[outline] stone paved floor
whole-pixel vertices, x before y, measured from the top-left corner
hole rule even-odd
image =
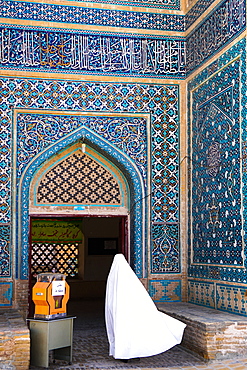
[[[159,355],[139,359],[141,360],[130,360],[127,364],[114,359],[108,355],[108,343],[106,335],[104,320],[104,302],[100,300],[94,301],[87,301],[69,302],[68,310],[68,314],[76,316],[74,327],[73,348],[73,363],[70,365],[64,362],[58,361],[53,365],[52,360],[48,369],[55,370],[74,370],[97,369],[133,369],[140,370],[151,369],[160,370],[162,369],[181,370],[247,370],[247,358],[238,359],[207,363],[186,351],[179,345]],[[31,370],[42,369],[37,367],[31,366]]]

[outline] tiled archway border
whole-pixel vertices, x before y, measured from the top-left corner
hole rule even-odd
[[[29,210],[29,194],[30,184],[36,170],[43,162],[64,148],[83,138],[103,152],[108,154],[112,159],[122,170],[127,176],[133,199],[140,198],[144,200],[137,207],[135,204],[132,210],[134,217],[131,217],[131,233],[132,231],[131,245],[133,245],[132,256],[134,268],[136,273],[139,277],[143,277],[145,266],[144,255],[146,248],[144,244],[146,239],[144,234],[145,232],[146,212],[145,189],[142,177],[135,163],[122,152],[106,140],[83,126],[76,130],[47,148],[40,153],[30,162],[21,176],[17,199],[18,219],[16,220],[18,229],[17,238],[20,242],[19,253],[18,260],[19,258],[19,272],[18,274],[21,279],[26,279],[28,276],[28,248]]]
[[[17,183],[15,182],[16,173],[13,169],[12,161],[17,156],[17,152],[13,152],[15,147],[14,138],[14,116],[16,110],[40,110],[68,112],[72,114],[77,110],[81,114],[122,115],[129,116],[139,114],[150,118],[150,130],[148,134],[151,150],[149,171],[147,172],[150,192],[147,191],[145,202],[151,201],[150,223],[159,223],[159,228],[157,236],[152,233],[153,240],[160,236],[160,228],[166,229],[166,225],[179,221],[179,90],[179,84],[168,84],[108,82],[91,82],[71,80],[55,80],[43,78],[37,78],[29,78],[3,77],[0,81],[0,89],[2,117],[2,138],[5,145],[2,152],[2,157],[5,165],[1,179],[0,193],[1,209],[0,218],[3,226],[16,225],[17,200],[15,198]],[[177,252],[178,258],[169,262],[169,269],[160,267],[158,256],[161,260],[164,256],[163,250],[154,251],[152,244],[150,251],[146,251],[145,259],[153,263],[155,273],[178,272],[180,256],[179,235],[179,229],[171,230]],[[6,262],[10,277],[14,274],[17,278],[21,275],[15,272],[20,270],[16,256],[16,240],[9,231],[3,239],[9,243],[9,248]],[[149,223],[145,237],[151,239]],[[134,261],[133,268],[136,263],[138,272],[141,263]],[[164,184],[162,180],[164,177],[168,179],[168,183]],[[136,201],[141,202],[139,196]],[[164,159],[163,153],[167,153]],[[21,174],[17,174],[20,179]]]

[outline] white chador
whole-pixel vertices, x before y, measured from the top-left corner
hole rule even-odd
[[[108,277],[106,291],[105,311],[106,327],[110,348],[108,354],[116,359],[129,359],[139,357],[145,357],[155,355],[163,352],[180,343],[182,339],[184,329],[186,325],[180,321],[158,311],[154,303],[144,287],[131,268],[122,254],[117,254],[114,258]]]

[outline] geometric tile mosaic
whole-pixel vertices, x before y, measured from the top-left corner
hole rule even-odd
[[[188,302],[217,309],[220,310],[246,316],[247,314],[247,287],[236,285],[232,285],[222,284],[214,282],[200,281],[196,281],[188,280]]]
[[[45,173],[38,184],[37,193],[37,204],[78,204],[76,203],[91,204],[120,205],[121,201],[119,185],[113,175],[101,165],[91,158],[80,151],[75,152],[63,160],[54,165],[50,170]]]
[[[115,0],[117,1],[109,0],[104,0],[103,2],[105,3],[125,5],[129,4],[129,3],[133,5],[131,6],[151,7],[169,9],[179,9],[180,2],[178,1],[180,0],[146,0],[142,2],[139,1],[141,0],[132,0],[127,2],[127,0]],[[95,1],[100,3],[103,1],[101,0],[95,0]]]
[[[172,38],[161,36],[155,36],[149,37],[141,35],[117,34],[89,33],[85,31],[58,30],[29,28],[4,26],[0,35],[1,58],[0,63],[2,68],[13,69],[17,68],[48,71],[72,71],[76,73],[133,76],[143,76],[183,78],[199,66],[242,32],[246,26],[244,1],[225,0],[217,7],[190,33],[186,39],[181,37]],[[204,0],[196,3],[185,17],[174,15],[167,15],[148,13],[131,12],[132,16],[129,16],[129,12],[109,10],[92,9],[64,6],[61,12],[61,5],[36,4],[30,8],[30,4],[25,2],[17,2],[17,15],[13,8],[13,2],[2,7],[3,16],[39,20],[43,17],[47,20],[46,11],[53,21],[57,18],[57,22],[78,23],[101,24],[105,22],[114,27],[132,27],[146,29],[161,29],[165,28],[170,31],[183,31],[185,18],[186,19],[187,29],[210,4],[211,0]],[[25,53],[19,53],[19,49],[25,51]],[[186,59],[185,56],[185,44],[186,46]],[[108,18],[104,15],[108,12]],[[113,21],[117,19],[117,24]],[[75,14],[74,18],[71,12]]]
[[[42,29],[3,26],[0,30],[0,42],[1,54],[0,65],[2,69],[17,69],[48,72],[78,73],[98,75],[139,76],[143,77],[148,76],[157,78],[161,78],[171,76],[174,78],[184,78],[185,74],[185,39],[180,37],[172,38],[161,36],[152,36],[121,34],[91,33],[84,31],[79,31],[48,29]],[[20,53],[20,50],[25,50],[25,53]]]
[[[117,1],[109,0],[104,0],[103,2],[105,3],[125,5],[129,4],[129,3],[133,5],[131,6],[151,7],[169,9],[179,9],[180,2],[178,1],[180,0],[146,0],[142,2],[139,1],[141,0],[132,0],[127,2],[127,0],[115,0]],[[95,1],[100,3],[103,1],[101,0],[95,0]]]
[[[11,273],[10,258],[11,260],[10,241],[10,225],[0,224],[0,272],[0,276],[6,277],[10,277]]]
[[[161,303],[166,302],[176,302],[181,301],[181,281],[179,280],[149,280],[149,293],[153,301]]]
[[[236,26],[239,21],[236,17],[240,17],[240,23],[245,22],[244,16],[245,6],[243,1],[227,0],[223,0],[220,4],[216,9],[221,7],[221,13],[224,20],[220,26],[221,29],[224,30],[223,37],[227,38],[230,31],[231,33],[229,22],[233,21],[232,25]],[[194,6],[186,13],[185,18],[185,28],[186,30],[202,15],[204,11],[206,11],[213,2],[213,0],[197,0]],[[216,15],[219,14],[218,12],[214,13],[214,9],[210,14],[216,14],[213,16],[215,19],[211,21],[212,23],[213,28],[215,20],[218,26],[220,17],[216,19]],[[231,16],[234,14],[234,17]]]
[[[243,155],[241,144],[246,138],[246,66],[245,62],[246,56],[246,40],[242,39],[228,50],[191,80],[188,85],[189,97],[189,120],[193,112],[193,122],[190,122],[190,129],[193,134],[193,147],[190,153],[193,178],[190,178],[191,197],[192,203],[190,209],[192,210],[193,222],[189,231],[189,241],[192,245],[189,249],[189,259],[188,276],[203,279],[211,279],[237,283],[247,283],[247,272],[244,266],[244,247],[246,243],[245,236],[245,220],[246,206],[243,213],[243,205],[245,201],[246,187],[246,164],[240,160]],[[240,132],[243,132],[243,137],[240,137]]]
[[[18,136],[18,143],[17,187],[19,177],[25,173],[31,176],[40,164],[38,162],[41,151],[45,161],[48,154],[58,141],[61,149],[81,138],[85,134],[99,146],[105,145],[105,151],[118,156],[119,163],[124,160],[124,166],[129,166],[127,158],[137,165],[144,183],[146,182],[146,169],[145,145],[141,157],[136,150],[135,140],[139,138],[144,138],[143,133],[147,128],[141,118],[136,118],[136,125],[132,125],[130,119],[125,121],[124,130],[127,129],[127,137],[129,141],[125,142],[117,137],[118,127],[113,125],[114,130],[110,132],[100,129],[106,127],[106,112],[115,113],[149,113],[152,124],[150,133],[152,154],[151,170],[153,175],[151,194],[144,193],[147,202],[151,197],[152,207],[152,222],[167,222],[167,215],[173,215],[169,222],[178,222],[179,189],[177,180],[179,164],[178,149],[179,124],[178,115],[178,95],[179,91],[177,85],[113,83],[96,83],[71,81],[4,78],[0,81],[1,90],[3,119],[10,128],[12,106],[18,108],[58,110],[62,112],[69,109],[73,111],[88,112],[104,112],[104,117],[99,119],[104,125],[94,126],[81,116],[79,121],[62,118],[64,125],[60,126],[55,118],[54,124],[62,129],[45,132],[45,140],[39,138],[38,131],[34,132],[40,121],[38,115],[32,122],[36,122],[32,130],[22,130],[27,136]],[[142,277],[147,272],[142,272],[143,267],[142,254],[139,249],[142,245],[141,223],[137,222],[136,226],[131,234],[135,241],[134,262],[133,266],[138,276]],[[22,230],[26,230],[23,235],[21,270],[21,276],[25,278],[27,273],[28,241],[27,237],[28,223],[26,208],[22,215]],[[137,192],[132,201],[135,205],[135,219],[144,220],[138,201],[141,193]],[[165,176],[165,168],[170,171],[171,177],[174,181],[168,187],[161,179],[160,175]],[[169,189],[169,205],[171,212],[165,207],[161,207],[165,195]],[[168,154],[163,162],[160,150],[165,140]],[[11,184],[8,176],[1,188],[5,189]],[[10,205],[10,195],[6,193],[3,200]],[[28,197],[24,190],[22,201],[27,203]],[[6,148],[11,146],[9,138],[5,137]],[[170,268],[170,272],[177,271],[177,264]],[[136,131],[137,126],[146,129],[140,132]],[[168,136],[169,126],[171,126],[171,137]],[[135,139],[131,141],[131,129]],[[158,274],[160,266],[154,266]],[[9,222],[9,217],[4,217],[5,222]],[[25,182],[25,190],[29,185]],[[133,179],[136,178],[132,169]],[[31,170],[26,171],[28,165]],[[56,138],[56,133],[61,136]],[[25,152],[27,147],[30,152]],[[124,157],[119,153],[125,153]],[[10,176],[10,168],[7,172]],[[0,198],[4,194],[0,192]],[[174,249],[179,250],[177,245]],[[32,163],[31,168],[28,163]],[[18,116],[22,115],[21,111]]]
[[[163,224],[152,224],[152,240],[151,263],[151,273],[155,274],[158,273],[180,272],[180,264],[179,241],[179,224],[174,224],[165,223]]]
[[[0,17],[5,18],[26,19],[47,22],[57,22],[106,26],[131,28],[154,29],[177,31],[184,31],[184,16],[182,15],[166,14],[129,11],[125,11],[116,9],[103,9],[91,8],[70,5],[37,3],[24,2],[5,0],[7,1],[0,0]],[[167,3],[171,3],[175,0],[168,0]],[[158,1],[157,3],[163,4]]]
[[[203,13],[213,2],[215,0],[197,0],[193,7],[185,14],[185,29],[187,30]],[[190,2],[189,0],[188,3]]]
[[[216,287],[216,293],[217,309],[234,313],[247,316],[247,297],[246,293],[247,291],[247,287],[239,286],[236,285],[234,286],[225,285],[221,284],[217,284]]]
[[[210,57],[211,57],[234,38],[244,31],[246,24],[246,5],[245,1],[225,0],[208,15],[188,36],[186,40],[186,70],[188,75],[190,73],[197,68]],[[194,18],[193,11],[187,15],[188,27],[191,21]],[[199,0],[198,7],[194,8],[196,13],[198,12],[198,8],[205,2]],[[205,4],[209,4],[207,0]]]
[[[0,130],[0,144],[1,142],[0,149],[0,205],[1,209],[0,216],[0,222],[8,223],[10,219],[10,206],[8,203],[7,199],[9,199],[11,191],[11,176],[10,172],[11,164],[11,157],[10,144],[11,132],[10,121],[3,112],[0,111],[1,115],[2,115],[1,119]]]
[[[243,243],[242,237],[241,192],[241,169],[239,161],[240,155],[240,131],[239,119],[237,115],[240,110],[239,99],[235,99],[239,94],[239,73],[240,61],[236,60],[209,80],[207,90],[205,87],[197,89],[193,94],[193,107],[198,106],[194,111],[197,118],[193,128],[194,134],[192,143],[193,149],[191,158],[193,163],[192,177],[193,225],[193,263],[204,263],[230,265],[243,265],[242,253]],[[224,78],[225,90],[221,92],[222,78]],[[198,99],[202,100],[202,104],[198,104]],[[234,77],[234,86],[231,85]]]
[[[32,20],[61,22],[68,23],[98,25],[104,26],[132,28],[153,29],[176,31],[184,31],[184,21],[187,29],[196,21],[211,4],[214,0],[198,0],[192,8],[184,15],[165,14],[155,13],[129,12],[116,9],[116,10],[79,7],[75,7],[70,5],[44,4],[12,1],[8,0],[4,1],[0,0],[0,17],[4,18],[27,19]],[[167,2],[157,1],[149,1],[148,6],[170,8],[176,9],[176,1],[172,0]],[[231,9],[237,10],[237,3],[231,0],[229,8],[225,18],[226,20]],[[243,5],[242,1],[238,6],[241,10]],[[144,2],[138,5],[144,6]]]
[[[162,124],[159,122],[153,124],[153,127],[158,129],[160,132],[160,137],[153,144],[153,149],[152,153],[153,159],[152,180],[154,184],[161,185],[155,189],[155,195],[156,203],[152,213],[153,213],[152,218],[154,222],[175,222],[179,219],[178,211],[179,213],[178,202],[171,202],[171,200],[175,198],[175,194],[179,194],[179,183],[178,178],[175,173],[179,172],[179,157],[176,149],[179,145],[179,126],[177,121],[178,116],[166,116],[166,123]],[[176,91],[175,89],[171,102],[176,103]]]
[[[53,145],[42,151],[28,166],[22,177],[22,181],[20,189],[20,196],[21,200],[18,204],[18,208],[20,212],[21,229],[22,233],[21,239],[21,247],[19,241],[19,247],[22,251],[21,260],[21,271],[20,269],[21,278],[28,278],[28,250],[29,240],[28,236],[29,220],[28,216],[29,200],[29,189],[31,185],[31,181],[36,173],[37,169],[40,169],[44,162],[49,161],[59,152],[61,155],[62,151],[68,151],[68,147],[71,148],[71,144],[78,146],[78,140],[83,137],[87,143],[89,143],[94,147],[100,148],[104,152],[110,153],[112,160],[116,162],[124,174],[128,176],[130,181],[129,185],[132,190],[130,199],[132,219],[131,222],[133,226],[133,219],[136,224],[135,225],[130,236],[130,241],[131,245],[130,252],[132,259],[133,267],[137,275],[138,276],[142,277],[143,271],[143,266],[142,251],[144,247],[145,240],[143,240],[143,230],[145,218],[145,207],[140,207],[137,200],[144,190],[144,185],[140,178],[140,174],[129,160],[121,153],[109,143],[104,140],[82,126],[80,129],[73,132],[58,143],[55,141]],[[87,151],[89,147],[87,144]]]
[[[88,118],[71,119],[63,133],[60,125],[58,130],[45,133],[42,138],[29,127],[17,140],[17,188],[21,175],[25,185],[43,160],[49,159],[48,152],[56,154],[54,147],[57,142],[62,150],[80,136],[76,133],[84,128],[88,138],[98,144],[103,140],[104,149],[117,160],[134,183],[133,202],[141,192],[144,199],[151,199],[152,242],[151,249],[151,263],[152,273],[180,272],[179,229],[179,140],[178,87],[174,85],[109,83],[89,83],[35,79],[18,79],[10,78],[0,80],[1,115],[2,119],[0,127],[1,153],[0,197],[2,232],[0,236],[0,276],[6,277],[11,275],[10,233],[11,211],[11,180],[12,118],[13,108],[102,112],[144,112],[150,114],[151,132],[147,131],[146,120],[137,119],[133,132],[136,139],[132,141],[130,120],[126,118],[115,126],[115,134],[123,122],[128,129],[122,136],[129,138],[126,144],[111,133],[105,131],[108,118],[102,118],[103,126],[94,127]],[[189,251],[189,258],[194,264],[189,267],[189,275],[199,278],[216,279],[243,283],[247,281],[247,272],[243,268],[244,226],[240,211],[245,198],[241,199],[241,165],[236,158],[241,158],[240,117],[241,108],[245,123],[246,113],[246,81],[245,52],[242,41],[227,52],[193,79],[188,90],[193,92],[192,109],[196,124],[193,128],[192,193],[192,210],[194,222],[191,233],[192,247]],[[86,74],[132,77],[185,78],[185,45],[187,41],[187,74],[192,72],[245,29],[245,1],[224,0],[209,14],[187,38],[177,37],[151,36],[77,31],[20,27],[3,25],[0,37],[1,67],[5,69]],[[185,18],[187,29],[211,4],[213,0],[198,0],[186,17],[169,15],[87,8],[56,4],[45,4],[0,0],[0,16],[9,18],[28,19],[52,21],[94,25],[107,25],[115,27],[137,27],[148,29],[183,31]],[[215,305],[215,294],[217,308],[246,315],[244,287],[219,284],[200,281],[189,281],[189,296],[191,302],[211,307]],[[156,302],[181,301],[181,281],[151,280],[149,288],[150,294]],[[24,185],[23,208],[20,223],[23,233],[23,248],[17,243],[17,254],[22,253],[20,278],[28,278],[28,190]],[[143,215],[135,203],[133,215],[135,251],[134,269],[138,276],[143,276],[141,219],[150,222],[148,214]],[[179,0],[146,0],[143,4],[136,0],[132,0],[131,4],[156,8],[179,9]],[[0,305],[11,305],[12,283],[1,283],[0,288]],[[152,187],[147,194],[147,134],[151,136],[151,177]],[[142,155],[135,150],[140,138],[144,143]],[[144,132],[136,134],[135,127],[144,128]],[[245,163],[242,176],[246,181],[247,173]],[[133,180],[138,172],[143,182]],[[126,0],[117,0],[118,4],[127,5]],[[243,188],[243,196],[247,193],[246,184]],[[203,86],[197,89],[200,79]],[[247,216],[246,206],[243,215]],[[63,117],[62,123],[68,123]]]
[[[0,306],[11,306],[12,304],[12,290],[13,290],[12,286],[13,286],[12,282],[0,282]]]
[[[242,214],[241,177],[241,164],[239,160],[241,153],[240,101],[239,97],[240,89],[240,62],[238,58],[216,73],[192,92],[192,109],[194,118],[191,129],[192,143],[191,153],[192,169],[191,175],[192,179],[191,187],[192,215],[193,219],[192,230],[192,238],[193,248],[192,259],[193,263],[202,264],[232,265],[243,266]]]
[[[201,305],[213,308],[215,308],[215,287],[214,283],[206,282],[194,281],[190,281],[189,279],[188,284],[188,302],[195,304]]]

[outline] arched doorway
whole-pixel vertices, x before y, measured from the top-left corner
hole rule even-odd
[[[50,158],[37,169],[31,182],[29,207],[30,213],[30,259],[29,274],[31,286],[36,275],[45,272],[58,272],[66,274],[70,281],[72,297],[77,298],[104,297],[105,283],[113,257],[116,253],[121,252],[125,254],[127,258],[129,238],[128,230],[129,218],[129,189],[128,184],[123,174],[114,164],[91,147],[80,142],[76,142]]]
[[[147,267],[146,263],[149,239],[146,234],[149,215],[148,211],[149,203],[148,190],[147,185],[143,178],[143,174],[139,171],[138,167],[132,159],[106,139],[100,137],[85,126],[81,126],[76,130],[47,147],[41,151],[31,159],[23,171],[18,183],[16,199],[16,212],[13,216],[13,241],[15,245],[17,266],[16,276],[22,280],[29,280],[29,262],[30,258],[29,249],[30,223],[31,217],[44,216],[84,216],[94,216],[95,207],[90,207],[79,204],[74,204],[69,207],[65,204],[58,206],[54,201],[51,205],[39,204],[44,201],[40,198],[36,203],[31,199],[37,190],[37,185],[35,191],[35,180],[40,181],[43,173],[48,173],[51,168],[64,158],[66,152],[79,150],[83,153],[84,150],[94,152],[93,159],[97,157],[102,166],[107,168],[110,165],[113,177],[123,176],[119,192],[124,192],[122,184],[125,186],[125,192],[128,188],[127,196],[121,198],[125,199],[126,203],[117,205],[113,204],[109,207],[102,206],[98,210],[97,217],[102,216],[108,217],[112,216],[125,217],[125,222],[122,226],[127,237],[128,243],[126,252],[128,255],[130,263],[139,278],[146,277]]]

